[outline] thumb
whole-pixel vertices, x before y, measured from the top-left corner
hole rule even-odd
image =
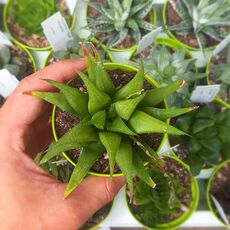
[[[76,225],[80,227],[97,211],[101,208],[108,203],[113,200],[116,195],[125,183],[124,177],[114,177],[112,178],[108,177],[104,177],[88,176],[73,192],[70,196],[67,197],[65,201],[66,205],[70,206],[71,210],[77,215],[74,217],[76,221]]]

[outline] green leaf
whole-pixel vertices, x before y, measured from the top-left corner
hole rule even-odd
[[[106,117],[106,113],[104,109],[103,111],[96,112],[92,117],[90,121],[88,122],[93,125],[97,128],[103,130],[105,126]]]
[[[101,142],[104,146],[105,147],[108,154],[110,167],[110,176],[112,176],[113,175],[115,162],[117,152],[121,142],[121,137],[117,134],[110,132],[101,132],[100,131],[99,136]]]
[[[45,92],[34,91],[30,93],[32,94],[30,95],[38,97],[58,107],[64,111],[69,112],[73,114],[76,114],[76,112],[67,101],[63,94],[61,93],[59,93]]]
[[[122,118],[126,120],[128,120],[138,105],[143,99],[145,95],[146,94],[141,94],[143,95],[138,96],[133,99],[122,100],[115,102],[115,108],[118,115]]]
[[[95,83],[96,82],[95,71],[96,67],[96,63],[95,63],[96,61],[94,57],[90,57],[90,59],[89,57],[86,63],[87,71],[89,78],[91,81],[91,82]]]
[[[86,85],[89,96],[88,111],[92,114],[101,110],[105,109],[109,104],[111,100],[109,96],[105,93],[99,90],[89,78],[83,73],[79,72],[79,75]]]
[[[64,193],[65,198],[80,184],[87,174],[97,159],[101,156],[103,151],[102,150],[98,145],[97,143],[92,143],[85,147],[84,147],[76,165],[72,174],[70,180]]]
[[[141,134],[148,133],[166,133],[174,135],[187,135],[184,132],[172,126],[168,125],[168,124],[153,117],[143,112],[139,111],[135,111],[129,121],[129,123],[128,123],[131,128],[131,129],[135,131],[135,133]]]
[[[143,87],[144,77],[144,68],[142,64],[139,70],[133,79],[127,83],[127,84],[117,91],[113,98],[113,101],[117,101],[127,99],[129,96],[141,91]]]
[[[130,129],[129,128],[120,117],[118,117],[114,119],[111,123],[107,125],[107,128],[109,131],[116,132],[128,135],[137,135]]]
[[[164,121],[170,118],[173,118],[184,114],[190,112],[195,109],[199,107],[193,107],[187,108],[169,109],[164,109],[149,107],[145,107],[141,108],[142,111],[160,120]]]
[[[9,63],[11,58],[11,54],[9,48],[7,46],[1,45],[0,46],[0,66],[1,68],[5,65]]]
[[[111,79],[101,63],[98,63],[95,67],[95,74],[96,84],[97,88],[101,90],[110,96],[113,96],[116,90],[114,85]]]
[[[148,172],[148,171],[144,165],[144,163],[140,157],[139,157],[138,153],[134,148],[133,151],[133,171],[134,175],[138,177],[147,184],[151,187],[154,188],[156,185],[150,176]]]
[[[87,125],[79,123],[78,125],[71,129],[58,140],[58,142],[55,142],[50,145],[46,153],[42,159],[40,163],[42,164],[46,162],[55,156],[58,155],[64,151],[65,151],[81,147],[86,143],[94,141],[98,141],[98,136],[96,131],[94,127],[92,126]]]
[[[210,119],[197,119],[193,125],[192,129],[192,133],[195,134],[202,131],[203,130],[209,127],[211,127],[215,125],[214,121]]]
[[[167,86],[159,88],[148,90],[145,97],[140,104],[143,107],[148,107],[157,105],[165,99],[174,92],[178,90],[179,88],[183,86],[184,82],[185,81],[176,81],[178,82],[173,82],[173,83]]]
[[[118,165],[125,177],[132,195],[133,193],[133,182],[132,175],[133,177],[132,160],[133,154],[132,150],[132,146],[129,140],[123,140],[122,141],[116,155],[116,161]]]
[[[3,66],[3,68],[8,70],[11,74],[17,77],[18,77],[18,76],[20,72],[20,66],[13,64],[7,64]]]
[[[88,96],[87,94],[80,91],[76,88],[71,87],[65,84],[57,82],[53,80],[49,80],[49,79],[45,81],[49,82],[52,85],[57,88],[62,92],[65,97],[67,101],[80,117],[84,117],[88,115],[88,107],[87,109],[88,103]]]

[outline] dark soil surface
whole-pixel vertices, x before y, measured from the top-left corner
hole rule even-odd
[[[87,221],[84,225],[84,226],[79,229],[82,230],[87,230],[102,222],[107,216],[112,206],[112,202],[108,204],[103,207],[98,211],[89,219]]]
[[[216,84],[221,84],[221,81],[217,78],[220,76],[215,76],[213,72],[212,71],[212,64],[217,65],[228,62],[227,61],[227,51],[226,49],[224,50],[214,57],[212,57],[209,67],[209,80],[211,85]],[[221,98],[225,101],[229,103],[230,103],[229,99],[228,101],[229,96],[228,96],[226,91],[222,90],[221,90],[218,95]]]
[[[224,211],[226,215],[229,222],[230,222],[230,162],[226,164],[225,164],[215,175],[212,182],[210,190],[211,194],[217,199]]]
[[[164,168],[163,166],[164,171],[168,173],[171,177],[175,178],[182,184],[184,189],[183,190],[178,196],[181,202],[181,207],[177,210],[175,214],[167,216],[164,217],[165,221],[164,224],[172,221],[178,218],[186,212],[189,208],[192,201],[192,195],[191,184],[192,184],[190,175],[187,169],[186,169],[179,163],[173,159],[168,158],[164,158]],[[131,209],[134,214],[134,216],[136,212],[137,214],[138,206],[131,203],[132,204],[129,204]],[[150,226],[148,227],[152,227],[154,226]]]
[[[63,111],[57,108],[55,118],[55,125],[57,136],[60,137],[64,135],[68,130],[78,124],[80,120],[79,118],[69,113]],[[112,70],[108,72],[113,82],[116,87],[119,88],[123,86],[135,76],[135,72],[126,72],[119,70]],[[109,173],[109,163],[106,151],[95,163],[91,169],[92,172],[101,173],[105,174]],[[142,135],[141,137],[145,141],[156,151],[162,140],[163,134],[156,134],[152,135],[148,134],[149,135]],[[86,89],[81,79],[77,77],[71,84],[71,86],[79,88],[81,91],[85,91]],[[75,163],[79,157],[80,153],[80,149],[76,149],[67,152],[68,155]],[[144,86],[145,90],[151,88],[151,85],[145,80]],[[120,171],[119,166],[115,165],[114,173],[119,173]]]
[[[49,46],[49,42],[48,41],[44,35],[42,36],[35,34],[31,34],[31,35],[26,32],[24,28],[23,28],[17,23],[16,23],[11,15],[8,15],[7,19],[7,23],[9,27],[11,33],[13,37],[14,37],[19,41],[24,44],[31,47],[37,48],[41,48]],[[56,0],[57,4],[58,11],[60,11],[67,21],[68,25],[70,26],[72,21],[72,17],[69,12],[69,10],[65,2],[65,0]]]
[[[194,33],[192,33],[192,32],[186,35],[178,35],[176,32],[172,31],[171,31],[176,38],[182,42],[187,45],[195,48],[199,48],[199,45]],[[167,4],[166,15],[167,26],[168,24],[169,26],[178,24],[182,21],[178,14],[175,12],[171,4],[169,4],[171,3]],[[208,36],[205,36],[206,42],[206,47],[209,47],[217,45],[219,42]],[[172,1],[176,2],[179,0],[174,0]]]
[[[112,48],[123,49],[129,48],[136,44],[136,42],[131,36],[127,36],[122,42],[114,47]],[[91,7],[88,7],[88,15],[91,17],[96,17],[100,16],[100,13]],[[102,33],[98,35],[97,34],[96,38],[99,42],[104,41],[104,39],[110,34],[108,33]],[[103,4],[107,3],[106,2],[106,0],[91,0],[89,1]],[[149,21],[149,22],[151,21],[150,14],[146,16],[145,20]],[[143,33],[142,37],[144,35]],[[93,28],[92,29],[93,31]]]

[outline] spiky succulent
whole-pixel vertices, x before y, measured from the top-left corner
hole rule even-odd
[[[106,34],[103,43],[105,43],[110,47],[114,47],[121,43],[129,36],[135,40],[135,43],[139,41],[142,35],[152,31],[152,30],[156,29],[156,26],[146,20],[146,16],[150,13],[153,8],[153,0],[128,0],[124,1],[118,0],[106,0],[105,3],[96,3],[92,1],[89,1],[88,5],[98,11],[100,15],[95,17],[89,17],[88,21],[88,25],[93,37],[102,34]]]
[[[184,135],[185,133],[164,122],[169,118],[191,111],[194,108],[187,108],[170,110],[156,107],[169,95],[182,86],[180,81],[175,82],[166,87],[144,90],[143,87],[145,77],[143,65],[138,71],[131,81],[120,88],[115,87],[104,65],[99,58],[99,56],[93,57],[89,54],[88,50],[83,46],[84,52],[88,55],[87,66],[87,72],[78,74],[87,88],[87,92],[83,92],[68,85],[51,80],[46,80],[61,92],[31,92],[30,94],[39,97],[80,118],[80,122],[65,134],[56,142],[51,144],[47,150],[45,151],[40,163],[43,164],[65,151],[78,148],[82,149],[69,183],[65,192],[65,196],[68,196],[80,183],[87,174],[97,159],[106,151],[109,159],[110,171],[111,176],[113,175],[115,162],[116,162],[125,176],[132,192],[133,182],[132,177],[137,176],[151,187],[156,186],[145,168],[141,155],[147,156],[151,159],[156,157],[156,153],[140,138],[140,134],[153,133],[166,133],[174,135]]]
[[[207,105],[200,109],[191,113],[178,118],[176,125],[177,129],[178,128],[191,135],[189,136],[179,138],[173,137],[177,139],[179,143],[184,143],[187,145],[188,153],[188,162],[187,162],[190,166],[191,170],[194,174],[198,174],[203,167],[204,166],[216,165],[220,160],[226,159],[230,158],[229,150],[230,144],[230,111],[228,110],[218,113],[216,113],[213,105]]]
[[[9,47],[2,45],[0,45],[0,69],[7,69],[11,74],[20,79],[21,78],[24,76],[25,76],[26,72],[27,65],[26,64],[20,57],[12,55]],[[13,47],[12,49],[14,49]]]
[[[176,34],[181,35],[187,35],[191,33],[191,31],[195,35],[198,42],[200,49],[201,47],[202,51],[206,44],[205,36],[210,37],[218,42],[222,40],[229,34],[230,18],[230,4],[229,0],[221,0],[217,1],[213,0],[169,0],[169,2],[172,6],[174,10],[178,15],[181,19],[181,21],[178,25],[169,26],[169,30],[175,31]]]
[[[25,29],[28,34],[35,34],[42,35],[43,31],[41,25],[42,22],[57,11],[56,2],[55,0],[35,0],[37,1],[31,0],[11,0],[10,3],[9,14],[13,17],[14,21],[20,25],[21,27]]]
[[[221,86],[221,90],[224,94],[224,99],[229,105],[230,108],[230,79],[229,75],[230,71],[230,45],[228,45],[228,46],[226,49],[226,63],[215,64],[211,64],[210,69],[211,72],[218,81],[220,82]]]
[[[189,57],[186,53],[185,49],[179,49],[178,51],[174,51],[171,49],[163,45],[158,45],[153,47],[151,51],[150,58],[142,60],[146,73],[158,82],[161,86],[165,86],[175,81],[182,80],[186,81],[186,84],[177,92],[177,96],[184,98],[188,98],[190,94],[190,89],[191,83],[206,76],[205,74],[197,73],[195,71],[195,65],[196,59]],[[170,105],[174,105],[173,104],[176,98],[174,94],[174,98],[171,97]]]

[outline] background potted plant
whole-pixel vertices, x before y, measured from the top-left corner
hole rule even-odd
[[[196,50],[201,49],[201,50],[213,48],[229,34],[229,30],[230,8],[230,2],[227,0],[214,1],[210,0],[209,1],[205,0],[196,1],[182,0],[183,1],[175,0],[169,0],[164,4],[163,17],[163,21],[168,32],[169,36],[179,41],[190,50]]]
[[[198,186],[197,181],[193,177],[185,164],[177,158],[170,156],[165,156],[157,162],[158,164],[149,165],[148,167],[151,178],[156,182],[156,186],[154,189],[147,186],[140,180],[136,178],[134,180],[134,194],[133,198],[131,197],[128,189],[126,190],[125,197],[130,211],[136,220],[147,229],[177,229],[182,223],[186,221],[195,210],[197,206],[199,197]]]
[[[230,69],[230,45],[227,46],[227,47],[215,56],[211,57],[209,60],[206,71],[208,84],[221,84],[221,90],[218,98],[217,96],[215,100],[224,106],[228,108],[230,108],[230,79],[229,75]]]
[[[68,8],[64,0],[46,0],[48,1],[39,0],[35,1],[31,0],[23,1],[25,0],[9,0],[4,9],[4,25],[7,32],[11,35],[15,42],[20,44],[30,49],[39,50],[46,50],[50,48],[49,44],[43,32],[41,25],[41,23],[56,12],[60,11],[65,18],[68,24],[72,29],[74,25],[75,17],[70,15]]]
[[[218,165],[211,176],[208,183],[206,196],[209,208],[219,221],[227,227],[225,228],[229,228],[230,224],[230,206],[229,208],[230,202],[230,176],[229,178],[230,172],[230,160],[227,160]]]
[[[64,151],[73,150],[73,152],[64,153],[64,157],[75,166],[69,183],[65,192],[66,197],[77,187],[90,170],[94,171],[94,175],[106,174],[110,175],[123,173],[131,190],[133,186],[132,178],[135,174],[151,187],[155,185],[144,166],[144,162],[139,154],[144,156],[149,152],[145,149],[150,145],[152,148],[160,146],[163,134],[184,135],[185,133],[169,125],[165,122],[161,121],[179,115],[177,110],[171,110],[162,108],[164,99],[179,88],[183,82],[178,81],[165,87],[152,89],[158,85],[150,78],[145,76],[143,66],[138,70],[129,66],[112,63],[103,64],[97,54],[95,58],[91,56],[88,50],[83,45],[83,50],[87,57],[87,75],[83,73],[79,73],[79,77],[68,85],[49,80],[46,80],[61,91],[59,93],[43,92],[24,92],[28,94],[39,97],[59,107],[59,112],[55,106],[52,121],[55,138],[57,142],[52,143],[45,152],[40,162],[42,164],[59,155]],[[191,111],[191,108],[186,108],[179,113],[182,114]],[[157,110],[159,115],[155,116],[150,113]],[[151,110],[145,113],[143,108],[147,108]],[[70,112],[71,116],[62,111]],[[71,121],[66,123],[64,120]]]
[[[107,51],[107,46],[110,51],[125,51],[130,50],[134,53],[138,45],[136,45],[140,40],[142,36],[156,29],[156,25],[154,25],[156,21],[156,13],[153,7],[153,0],[135,1],[131,0],[123,1],[112,0],[112,1],[103,0],[99,1],[91,0],[88,2],[87,17],[88,23],[87,27],[91,32],[91,38],[94,38],[95,41],[103,44],[103,46]]]

